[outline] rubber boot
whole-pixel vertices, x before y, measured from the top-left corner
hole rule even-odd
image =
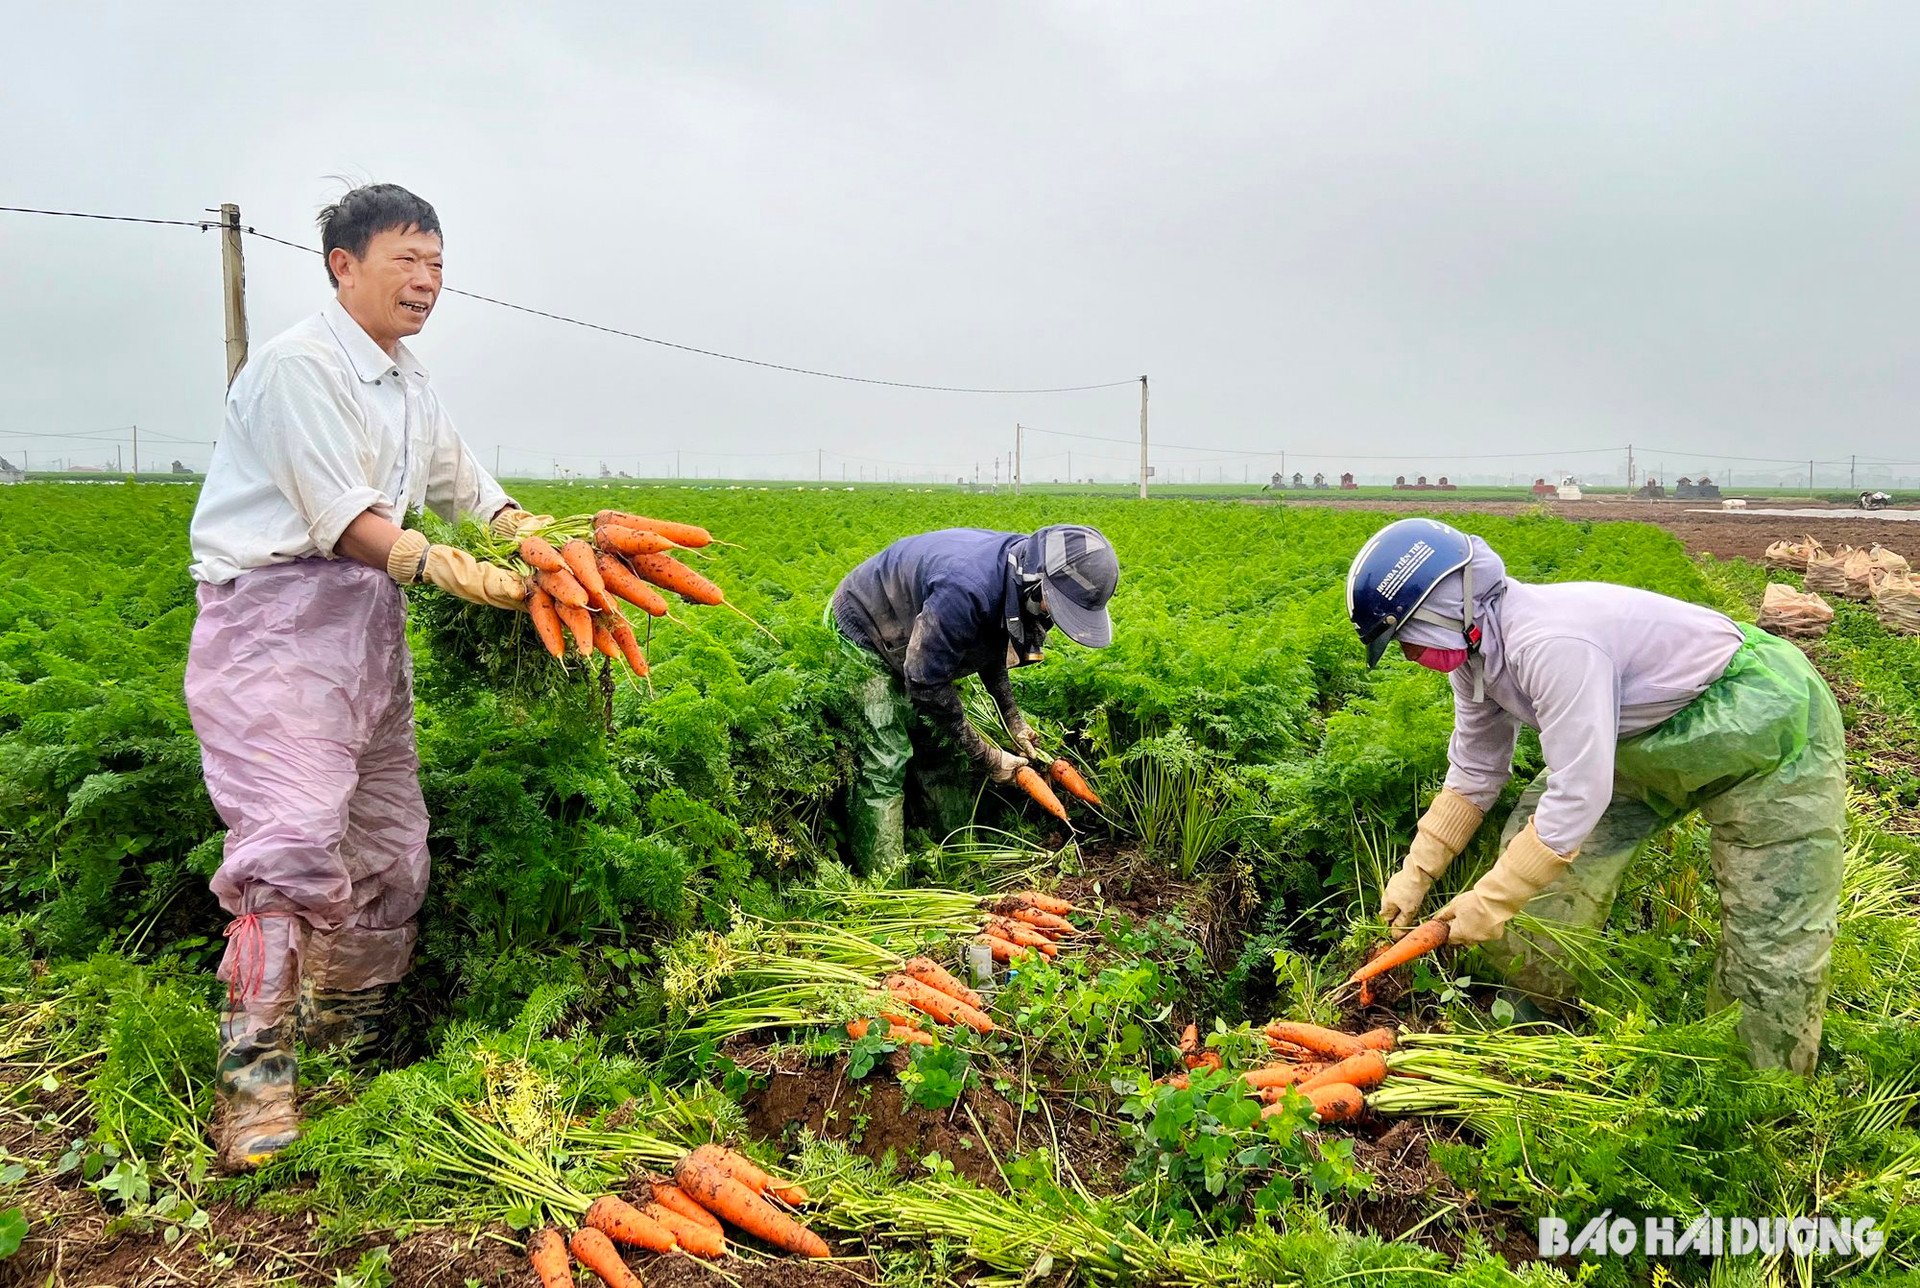
[[[300,1125],[296,1104],[297,1068],[292,1041],[293,1017],[289,1010],[276,1021],[263,1024],[261,1015],[229,1006],[220,1016],[220,1046],[216,1077],[216,1107],[213,1127],[218,1166],[227,1173],[252,1171],[298,1138]]]
[[[310,979],[303,979],[297,1011],[299,1039],[307,1046],[314,1049],[340,1051],[355,1065],[366,1063],[378,1046],[386,1023],[390,986],[379,985],[357,990],[338,990],[318,987]]]

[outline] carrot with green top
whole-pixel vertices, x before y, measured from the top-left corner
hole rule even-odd
[[[594,522],[596,527],[612,525],[658,534],[683,547],[700,548],[711,544],[713,539],[707,529],[693,525],[645,517],[615,510],[607,509],[595,513]]]
[[[883,985],[899,1000],[943,1023],[964,1024],[983,1034],[992,1033],[997,1029],[992,1019],[982,1011],[925,985],[905,975],[895,974],[887,977]]]
[[[1048,813],[1063,823],[1070,822],[1066,810],[1044,779],[1030,765],[1023,765],[1015,770],[1014,779],[1016,784]]]
[[[1061,898],[1035,890],[1026,890],[1009,894],[1006,898],[1022,905],[1064,917],[1077,911],[1075,905]]]
[[[1363,984],[1396,967],[1408,963],[1445,945],[1448,941],[1450,930],[1447,921],[1435,919],[1420,925],[1380,952],[1351,975],[1347,982]]]
[[[550,654],[556,658],[564,658],[566,647],[556,604],[548,593],[536,586],[530,589],[528,600],[529,614],[539,639]]]
[[[679,1211],[668,1207],[656,1199],[641,1206],[641,1212],[672,1233],[679,1247],[690,1254],[705,1258],[717,1258],[725,1255],[725,1240],[718,1223],[710,1214],[700,1209],[705,1221],[698,1221]],[[692,1207],[699,1207],[683,1194],[682,1198]]]
[[[596,557],[598,552],[587,542],[578,538],[565,542],[559,552],[572,576],[585,589],[590,607],[601,607],[607,599],[608,591],[598,567]]]
[[[717,1235],[724,1233],[718,1220],[673,1184],[650,1179],[649,1184],[653,1201],[662,1207],[672,1211]]]
[[[627,564],[617,556],[602,552],[597,557],[596,564],[604,583],[612,594],[642,609],[651,616],[659,617],[668,615],[669,605],[655,588],[637,576]]]
[[[569,1247],[574,1257],[611,1288],[644,1288],[638,1277],[634,1275],[606,1234],[592,1227],[586,1227],[574,1232],[569,1241]]]
[[[571,1262],[566,1244],[558,1230],[546,1228],[537,1232],[527,1241],[526,1250],[529,1263],[540,1283],[540,1288],[573,1288]]]
[[[1300,1083],[1300,1090],[1305,1093],[1330,1084],[1347,1084],[1364,1090],[1379,1086],[1386,1078],[1388,1070],[1383,1056],[1379,1051],[1367,1050],[1341,1060]]]
[[[677,1243],[673,1232],[617,1196],[604,1196],[590,1205],[583,1218],[584,1224],[601,1232],[617,1242],[659,1253],[676,1251]]]
[[[574,639],[579,653],[582,657],[591,657],[594,651],[592,623],[593,615],[584,608],[556,601],[555,610]]]
[[[661,553],[681,547],[659,534],[616,525],[606,525],[595,528],[594,543],[602,553],[614,553],[627,556],[640,556]]]
[[[1312,1053],[1343,1059],[1370,1049],[1353,1035],[1307,1023],[1275,1021],[1267,1025],[1264,1031],[1269,1038],[1278,1042],[1291,1044]]]
[[[907,960],[901,967],[901,973],[913,978],[977,1009],[983,1009],[982,1000],[978,994],[929,957],[917,956]]]
[[[1100,806],[1104,803],[1075,767],[1064,758],[1056,758],[1051,763],[1048,771],[1052,780],[1071,795],[1089,804]]]
[[[645,678],[649,673],[649,666],[632,626],[621,612],[615,611],[603,615],[609,635],[634,674]]]
[[[529,536],[521,539],[517,550],[521,559],[536,571],[559,573],[568,571],[568,563],[556,548],[540,536]]]
[[[823,1239],[767,1202],[754,1190],[731,1175],[717,1163],[709,1147],[703,1147],[682,1158],[675,1168],[674,1181],[685,1193],[725,1223],[783,1249],[810,1257],[826,1257],[832,1254]]]
[[[535,585],[550,595],[557,603],[585,610],[588,606],[588,599],[585,589],[569,571],[552,572],[536,571],[532,579]]]
[[[1071,937],[1080,933],[1078,928],[1065,918],[1030,907],[1016,907],[1006,915],[1011,919],[1031,926],[1055,938]]]

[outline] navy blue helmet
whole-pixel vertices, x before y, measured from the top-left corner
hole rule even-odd
[[[1347,580],[1347,606],[1350,619],[1367,651],[1368,667],[1376,665],[1394,639],[1442,580],[1470,564],[1472,544],[1466,535],[1443,523],[1422,517],[1395,521],[1379,531],[1354,557]]]

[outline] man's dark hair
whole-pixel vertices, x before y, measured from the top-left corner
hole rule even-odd
[[[353,189],[320,211],[317,221],[321,232],[323,261],[328,261],[333,248],[343,248],[357,259],[364,257],[370,240],[379,233],[392,230],[443,235],[437,215],[432,205],[409,191],[395,184],[369,184]],[[337,287],[338,282],[328,262],[327,271],[330,283]]]

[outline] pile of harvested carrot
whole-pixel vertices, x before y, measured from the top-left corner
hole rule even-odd
[[[1275,1021],[1263,1030],[1278,1059],[1240,1074],[1249,1091],[1268,1103],[1267,1114],[1279,1113],[1289,1088],[1307,1096],[1319,1122],[1345,1122],[1358,1117],[1366,1107],[1365,1093],[1378,1087],[1392,1073],[1386,1055],[1396,1047],[1395,1031],[1383,1027],[1355,1035],[1304,1023]],[[1187,1070],[1222,1068],[1219,1052],[1199,1049],[1197,1026],[1188,1024],[1178,1047]],[[1180,1072],[1162,1081],[1184,1090],[1188,1085],[1188,1075]]]
[[[558,659],[567,655],[565,635],[571,635],[578,654],[589,659],[596,651],[627,664],[639,677],[648,674],[648,664],[632,626],[619,606],[620,600],[641,609],[651,618],[668,616],[669,603],[656,587],[664,588],[697,605],[733,607],[715,583],[671,556],[671,550],[707,548],[714,540],[706,528],[604,509],[591,517],[591,541],[582,535],[563,539],[565,532],[586,530],[585,516],[564,519],[543,530],[548,535],[524,535],[513,551],[527,572],[530,585],[527,606],[536,632],[545,649]]]
[[[585,1210],[581,1228],[566,1237],[553,1227],[539,1231],[527,1243],[527,1255],[541,1288],[567,1288],[574,1283],[569,1253],[611,1288],[635,1288],[640,1284],[615,1244],[662,1254],[685,1253],[710,1259],[726,1255],[724,1223],[784,1250],[807,1258],[832,1255],[825,1242],[788,1213],[809,1200],[803,1188],[779,1183],[745,1157],[715,1144],[697,1147],[677,1163],[672,1182],[649,1181],[650,1198],[639,1207],[613,1195],[600,1198]]]
[[[914,1018],[903,1011],[903,1007],[945,1026],[963,1025],[985,1035],[997,1030],[979,995],[929,957],[918,956],[905,961],[897,972],[887,975],[882,984],[885,994],[875,999],[878,1016],[888,1024],[887,1038],[899,1044],[933,1045],[933,1035],[918,1027]],[[865,1037],[870,1030],[866,1020],[856,1020],[847,1025],[848,1034],[857,1039]]]
[[[975,942],[989,947],[996,963],[1013,963],[1026,953],[1036,951],[1048,958],[1056,957],[1062,946],[1070,946],[1088,936],[1067,918],[1078,910],[1068,901],[1036,891],[1022,891],[999,898],[990,905],[991,916],[983,925]]]

